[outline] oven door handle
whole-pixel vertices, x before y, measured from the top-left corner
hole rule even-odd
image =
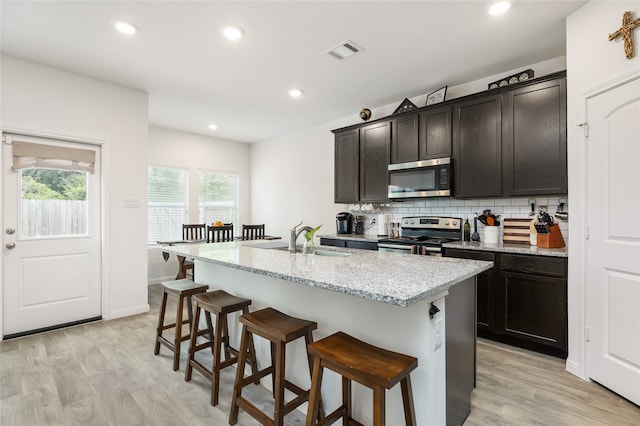
[[[441,248],[437,247],[422,246],[424,251],[431,252],[439,253],[442,251]]]

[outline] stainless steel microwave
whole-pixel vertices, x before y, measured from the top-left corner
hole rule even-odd
[[[433,197],[444,197],[452,195],[451,178],[451,157],[440,158],[407,163],[391,164],[388,167],[389,176],[388,199],[418,198]]]

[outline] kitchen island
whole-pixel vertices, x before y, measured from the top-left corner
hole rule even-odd
[[[316,340],[341,330],[374,345],[418,357],[418,368],[411,374],[418,425],[461,424],[470,408],[469,399],[473,387],[475,332],[475,276],[493,266],[491,262],[421,256],[413,256],[354,249],[325,249],[324,255],[306,256],[273,248],[286,243],[248,241],[166,247],[168,251],[195,258],[195,281],[209,284],[211,289],[223,289],[233,294],[253,299],[251,311],[270,306],[287,314],[318,322],[318,328],[314,334]],[[308,387],[310,382],[303,341],[296,341],[287,346],[287,377],[302,387]],[[354,384],[354,404],[357,418],[367,425],[372,421],[372,396],[370,390]],[[327,373],[323,385],[323,400],[328,411],[340,404],[340,381],[337,375]],[[401,395],[399,387],[387,392],[387,424],[401,424],[403,420]],[[261,367],[268,361],[270,352],[268,342],[256,338],[256,349]],[[233,341],[239,342],[239,328],[235,319],[230,317],[230,335]],[[464,385],[458,386],[460,376],[465,376]],[[430,317],[432,305],[439,311]]]

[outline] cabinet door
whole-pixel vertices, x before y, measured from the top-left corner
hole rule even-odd
[[[412,114],[414,115],[402,116],[397,118],[392,121],[391,156],[391,163],[401,163],[418,161],[419,157],[419,114]]]
[[[336,203],[350,203],[359,201],[359,134],[358,129],[353,129],[335,134],[335,159],[334,163],[335,167],[334,174],[334,199]]]
[[[567,302],[566,279],[537,275],[512,272],[502,272],[502,296],[504,300],[503,324],[504,334],[515,338],[521,341],[527,341],[549,347],[555,347],[560,355],[566,356],[567,346]]]
[[[527,86],[507,92],[504,97],[503,116],[504,139],[503,144],[503,188],[505,196],[541,194],[567,194],[566,101],[566,77]]]
[[[419,147],[419,160],[447,157],[451,157],[451,147],[452,143],[451,136],[451,106],[435,108],[421,113],[419,119],[420,130]]]
[[[477,275],[476,282],[476,318],[478,331],[488,330],[489,331],[496,331],[495,319],[496,277],[495,267]],[[464,250],[445,248],[444,256],[465,259],[480,260],[496,262],[496,254],[491,252]]]
[[[502,192],[502,167],[501,156],[502,145],[501,100],[500,95],[491,95],[467,101],[454,106],[453,138],[454,160],[454,193],[457,198],[500,196]]]
[[[388,201],[388,173],[390,137],[390,122],[382,122],[360,128],[360,201],[365,202]]]

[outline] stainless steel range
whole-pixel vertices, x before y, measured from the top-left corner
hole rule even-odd
[[[417,254],[437,256],[442,256],[442,244],[447,242],[458,241],[462,239],[462,219],[450,217],[424,216],[418,216],[416,217],[405,217],[401,219],[401,236],[395,237],[384,238],[378,241],[378,250],[386,252],[396,252],[410,254]]]

